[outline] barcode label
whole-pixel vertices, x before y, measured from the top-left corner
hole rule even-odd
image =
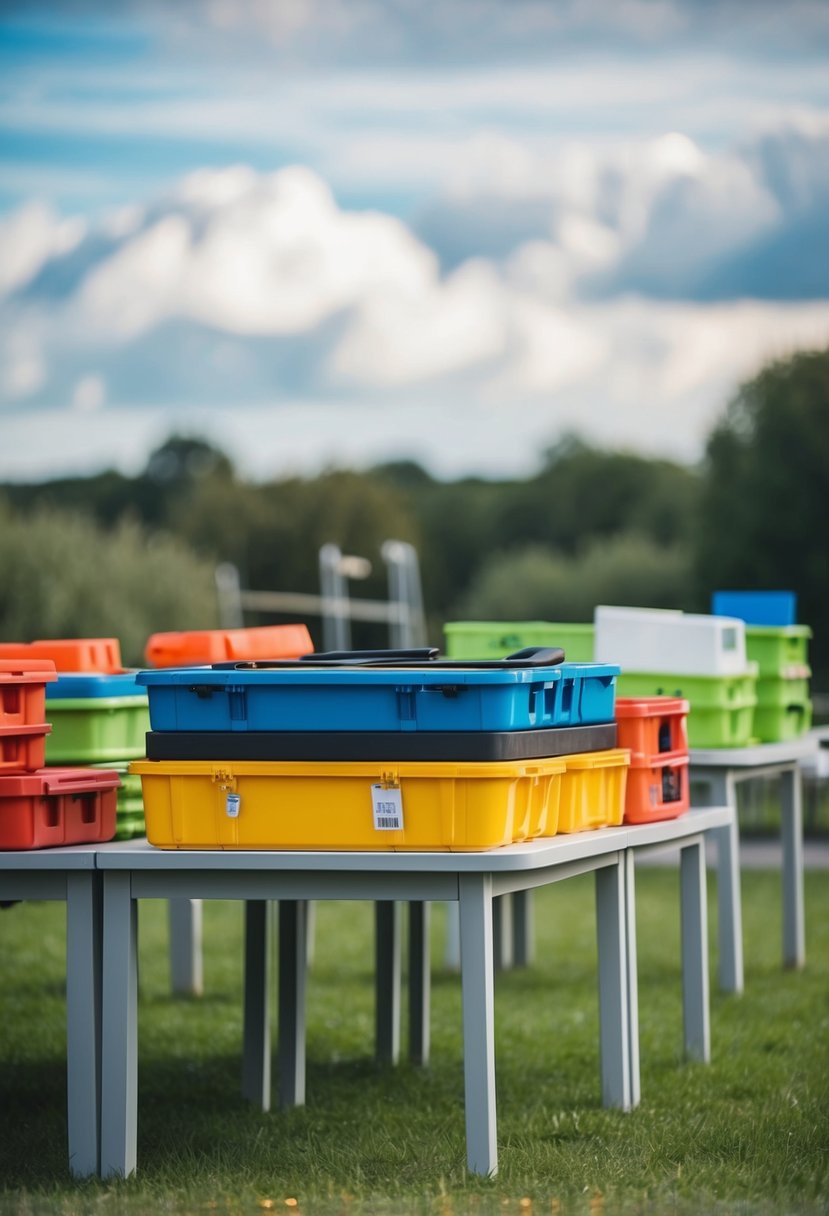
[[[387,788],[381,785],[371,785],[374,828],[379,831],[402,831],[404,826],[403,819],[402,792],[399,787]]]
[[[240,806],[240,794],[228,793],[226,796],[226,817],[235,818],[239,816]]]

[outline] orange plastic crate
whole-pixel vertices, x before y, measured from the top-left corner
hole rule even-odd
[[[677,817],[689,810],[688,755],[640,761],[632,761],[627,780],[624,821],[631,824],[640,824]]]
[[[54,662],[47,660],[13,659],[0,658],[0,729],[36,725],[45,725],[45,684],[57,680]]]
[[[160,668],[211,664],[230,660],[249,661],[272,659],[294,659],[314,651],[313,643],[307,628],[303,623],[230,630],[214,630],[156,633],[149,638],[145,651],[145,659],[149,665]]]
[[[52,660],[58,672],[95,672],[113,674],[123,672],[119,641],[115,638],[86,638],[82,639],[61,639],[39,640],[28,643],[0,643],[0,658],[22,658]]]
[[[51,732],[51,725],[46,723],[14,727],[0,727],[0,774],[27,772],[41,768],[45,765],[46,736]]]
[[[117,791],[121,781],[116,771],[78,768],[46,768],[36,772],[0,777],[0,849],[25,850],[112,840],[115,834]]]
[[[688,756],[687,719],[690,707],[688,699],[676,697],[656,696],[639,698],[616,698],[615,709],[618,745],[631,751],[632,763],[655,760],[664,756]]]

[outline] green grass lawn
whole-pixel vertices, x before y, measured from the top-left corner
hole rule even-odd
[[[316,954],[308,992],[308,1105],[288,1112],[255,1113],[240,1098],[242,908],[234,903],[205,903],[205,997],[196,1001],[170,997],[167,963],[166,905],[147,901],[140,907],[139,1098],[138,1175],[128,1181],[74,1183],[67,1174],[65,1108],[64,906],[31,902],[0,912],[0,1210],[20,1213],[281,1212],[358,1214],[380,1212],[481,1213],[627,1212],[812,1213],[829,1211],[829,875],[806,874],[807,968],[799,974],[780,970],[780,876],[760,871],[742,874],[747,992],[739,998],[721,996],[712,980],[712,1065],[683,1063],[677,872],[641,867],[637,875],[642,1079],[642,1104],[629,1115],[600,1108],[593,882],[589,877],[561,883],[536,896],[537,960],[532,968],[499,975],[495,997],[500,1175],[490,1180],[467,1177],[465,1163],[459,978],[443,971],[443,907],[435,906],[433,929],[432,1062],[425,1070],[381,1067],[373,1062],[373,947],[371,906],[363,903],[318,905]],[[712,977],[716,975],[715,905],[710,903]]]

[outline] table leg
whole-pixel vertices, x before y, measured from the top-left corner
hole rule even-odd
[[[67,1081],[68,1142],[70,1171],[76,1178],[97,1175],[99,1167],[101,1035],[101,969],[102,897],[100,875],[97,871],[67,873],[66,954]]]
[[[782,883],[783,893],[783,960],[786,967],[799,968],[805,964],[805,935],[803,867],[802,785],[799,767],[795,765],[781,774],[781,826],[783,861]]]
[[[600,1068],[603,1106],[629,1110],[631,1105],[630,1058],[626,906],[625,889],[625,863],[623,853],[615,864],[601,867],[595,871],[600,1025]]]
[[[492,900],[493,920],[493,939],[494,963],[496,970],[510,970],[513,964],[513,895],[508,895],[496,897]]]
[[[624,881],[625,885],[624,912],[627,969],[627,985],[629,1052],[630,1108],[639,1106],[641,1094],[640,1075],[638,992],[637,928],[636,917],[635,886],[635,856],[633,850],[626,850],[624,862]]]
[[[279,905],[279,1000],[278,1023],[278,1100],[280,1108],[305,1105],[306,1059],[306,1001],[308,900],[282,900]]]
[[[270,1110],[271,1094],[270,1057],[270,1004],[271,904],[265,900],[251,900],[244,903],[245,925],[243,1027],[242,1096],[263,1112]]]
[[[429,931],[431,906],[428,902],[412,901],[409,905],[409,965],[408,984],[409,1006],[409,1051],[411,1063],[422,1066],[428,1064],[430,1045],[430,962]]]
[[[680,864],[681,908],[681,945],[683,980],[683,1017],[686,1056],[704,1062],[710,1062],[710,1043],[706,880],[704,845],[699,841],[681,847]]]
[[[172,992],[178,995],[199,996],[203,994],[202,919],[202,900],[185,898],[168,900],[171,984]]]
[[[737,812],[736,784],[730,773],[724,772],[706,778],[711,800],[707,805],[726,805],[734,809],[733,822],[710,832],[717,850],[717,877],[719,984],[723,991],[738,994],[743,993],[744,985],[743,941],[739,857],[739,830]]]
[[[459,905],[457,901],[452,901],[445,904],[446,914],[446,940],[443,965],[448,970],[458,970],[460,965],[460,939],[459,916]]]
[[[531,891],[515,892],[512,897],[513,915],[513,962],[516,967],[531,965],[534,958],[534,913],[533,895]]]
[[[494,991],[492,881],[490,874],[459,874],[460,927],[467,1160],[470,1173],[490,1176],[497,1173],[496,1111],[494,1037]]]
[[[129,873],[117,871],[103,872],[103,975],[107,979],[102,988],[101,1112],[101,1139],[100,1172],[103,1177],[118,1176],[126,1177],[135,1171],[137,1135],[137,903],[131,896],[131,878]]]
[[[376,1057],[382,1062],[395,1064],[399,1061],[400,1039],[401,947],[400,922],[400,904],[394,901],[377,901],[375,905],[376,950]]]

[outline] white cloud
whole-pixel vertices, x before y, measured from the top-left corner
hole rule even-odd
[[[45,432],[40,422],[63,405],[67,421],[49,434],[55,463],[61,460],[59,436],[74,436],[62,450],[65,462],[81,459],[75,437],[102,425],[113,457],[130,434],[147,437],[142,411],[189,429],[204,418],[243,453],[242,463],[261,472],[263,460],[353,459],[362,439],[364,459],[398,455],[409,446],[444,472],[516,470],[566,426],[601,442],[624,443],[693,460],[734,386],[769,358],[829,342],[829,283],[822,300],[789,303],[733,299],[716,304],[632,294],[623,276],[650,270],[662,295],[660,273],[716,272],[743,240],[798,222],[803,199],[829,198],[818,169],[805,176],[802,141],[822,153],[822,134],[796,132],[792,172],[787,171],[786,139],[757,151],[711,156],[680,135],[591,155],[573,145],[558,166],[500,150],[503,169],[481,195],[474,172],[455,193],[455,204],[499,215],[490,188],[515,213],[527,191],[545,235],[521,241],[503,258],[472,256],[444,274],[435,253],[400,221],[380,212],[343,210],[320,177],[299,166],[264,175],[244,166],[198,172],[144,208],[109,217],[81,243],[60,245],[63,220],[27,220],[36,250],[0,310],[4,368],[0,422],[7,436]],[[19,475],[28,457],[7,438],[0,442],[0,476]],[[598,274],[618,276],[615,292],[587,296],[582,286]],[[293,439],[281,449],[276,435],[290,417]],[[10,229],[0,233],[0,265],[15,236]]]
[[[73,410],[86,414],[96,413],[104,406],[106,399],[106,385],[104,379],[98,374],[88,374],[77,381],[72,394],[71,405]]]
[[[186,179],[172,197],[169,211],[128,237],[116,252],[90,271],[77,303],[85,327],[123,341],[169,318],[187,318],[232,334],[281,335],[308,331],[338,311],[358,304],[373,292],[418,293],[436,276],[436,259],[397,219],[378,213],[341,212],[323,180],[299,166],[261,176],[246,167],[200,172]]]
[[[33,201],[6,216],[0,216],[0,298],[21,284],[28,282],[51,256],[67,252],[78,245],[86,230],[86,223],[80,218],[61,220],[43,203]]]

